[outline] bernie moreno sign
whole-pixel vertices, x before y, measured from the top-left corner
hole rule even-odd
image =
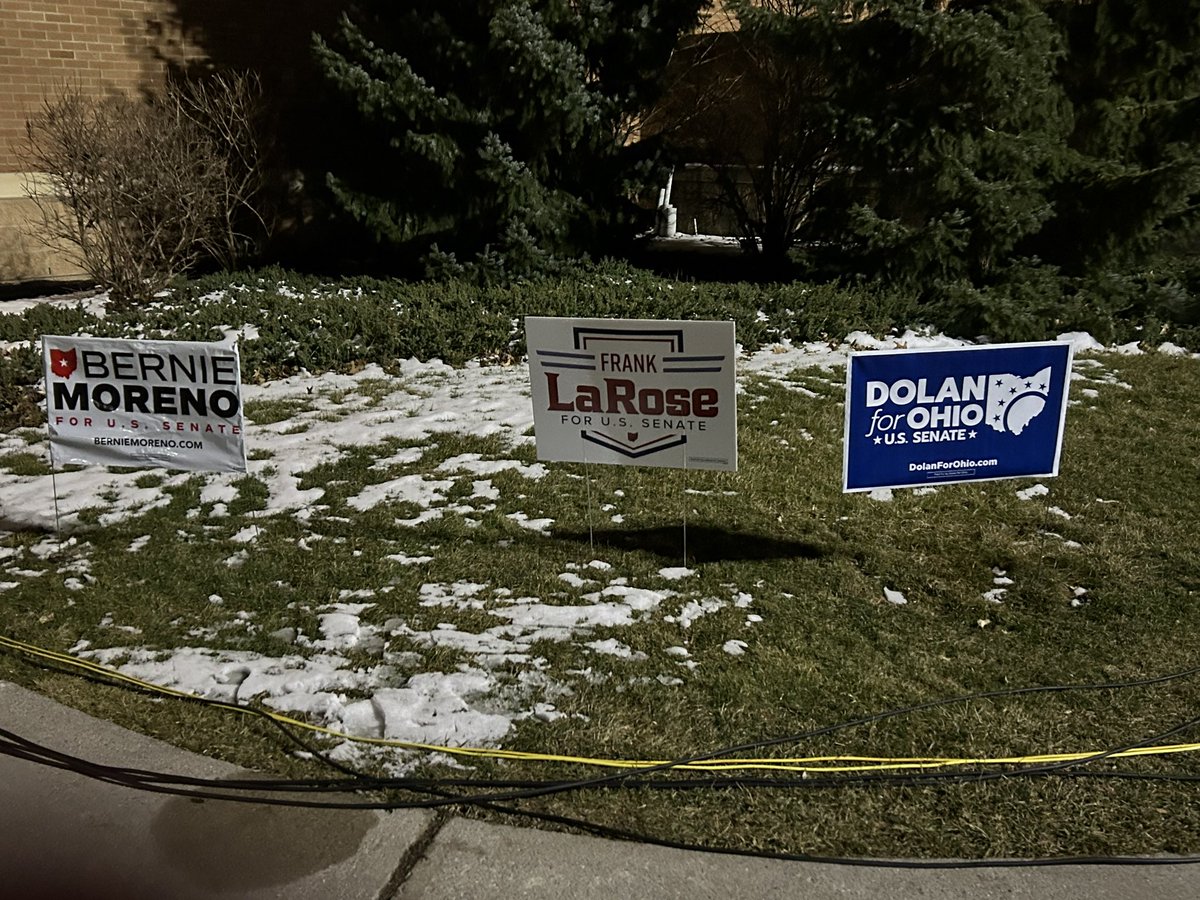
[[[156,467],[196,471],[246,471],[239,361],[237,348],[226,344],[43,336],[43,345],[48,419],[52,462],[56,465],[89,464]]]
[[[547,460],[737,471],[734,323],[722,322],[582,319],[527,317],[526,328],[538,459]]]
[[[1058,474],[1073,348],[1067,343],[1048,342],[959,348],[863,352],[851,354],[847,374],[843,490],[856,491],[999,479],[1026,476],[1054,476]]]

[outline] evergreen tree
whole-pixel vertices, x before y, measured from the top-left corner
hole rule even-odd
[[[720,173],[739,161],[750,174],[751,197],[743,187],[725,192],[747,236],[778,261],[793,241],[810,243],[809,255],[840,271],[918,280],[988,280],[1005,267],[1022,239],[1038,230],[1051,212],[1044,196],[1068,122],[1062,96],[1053,83],[1058,47],[1055,28],[1036,0],[962,0],[949,4],[927,0],[731,0],[740,22],[744,76],[734,94],[740,106],[757,96],[758,124],[726,131],[724,153],[710,153]]]
[[[1067,140],[1070,155],[1050,194],[1056,212],[1030,247],[1071,274],[1132,271],[1195,231],[1200,190],[1200,0],[1055,0],[1049,7],[1064,36],[1067,51],[1060,68],[1060,81],[1073,107],[1073,125]]]
[[[1058,164],[1069,116],[1055,83],[1056,31],[1035,0],[966,0],[949,5],[918,0],[892,0],[883,6],[871,4],[862,15],[842,24],[828,60],[839,108],[848,176],[837,214],[841,228],[840,246],[850,250],[853,268],[928,285],[961,281],[977,284],[1005,277],[1023,238],[1038,231],[1052,212],[1044,192]]]
[[[401,5],[383,0],[361,0],[343,20],[337,38],[316,42],[320,62],[332,83],[355,103],[362,129],[354,138],[364,149],[354,170],[331,173],[329,183],[344,208],[383,242],[456,267],[462,261],[513,274],[535,271],[554,256],[589,247],[609,228],[629,223],[631,188],[649,148],[629,141],[629,123],[649,103],[680,34],[695,25],[702,0],[479,0],[412,0]]]

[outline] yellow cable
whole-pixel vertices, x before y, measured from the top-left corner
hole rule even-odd
[[[970,766],[1047,764],[1080,761],[1097,755],[1097,751],[984,758],[948,757],[915,757],[901,758],[843,755],[788,758],[718,758],[695,763],[672,765],[670,760],[624,760],[535,753],[494,748],[456,747],[348,734],[269,710],[232,704],[224,708],[250,715],[264,715],[281,724],[357,743],[426,752],[437,752],[465,757],[578,764],[604,768],[635,769],[669,766],[674,770],[716,772],[750,770],[768,770],[798,773],[851,773],[949,768]],[[0,647],[86,671],[166,696],[205,702],[206,698],[143,680],[87,660],[42,648],[0,635]],[[1135,748],[1111,754],[1110,758],[1126,758],[1200,751],[1200,742]]]

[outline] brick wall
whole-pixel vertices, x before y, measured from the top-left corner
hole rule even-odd
[[[18,149],[23,140],[25,119],[39,108],[43,95],[66,80],[76,81],[85,91],[101,95],[113,91],[127,92],[151,86],[163,77],[166,63],[155,45],[162,42],[150,25],[163,18],[159,0],[72,0],[53,2],[49,0],[4,0],[0,5],[0,172],[19,172]]]
[[[21,174],[20,154],[26,119],[40,108],[43,96],[69,80],[89,93],[132,92],[162,80],[166,62],[154,51],[146,23],[158,15],[156,0],[79,0],[70,3],[45,0],[3,0],[0,4],[0,281],[68,277],[80,274],[67,255],[47,248],[34,235],[35,207],[24,195],[25,177]]]
[[[279,145],[305,149],[320,145],[321,128],[314,131],[312,104],[319,83],[310,49],[313,31],[330,32],[345,0],[31,0],[0,0],[0,282],[62,274],[64,261],[50,258],[28,233],[28,202],[23,198],[20,155],[27,119],[39,110],[43,97],[68,80],[77,83],[86,92],[101,96],[115,92],[134,93],[160,85],[169,71],[227,67],[256,70],[260,75]]]
[[[346,0],[57,0],[0,0],[0,172],[19,171],[16,149],[24,139],[24,120],[38,108],[45,92],[66,79],[76,80],[85,90],[98,93],[138,91],[160,83],[169,68],[224,67],[256,70],[263,80],[264,91],[284,121],[304,116],[318,81],[311,50],[313,32],[330,33]]]

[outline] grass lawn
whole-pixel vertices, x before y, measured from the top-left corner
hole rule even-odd
[[[91,494],[70,479],[99,478],[82,471],[58,476],[71,500],[62,537],[24,529],[0,538],[1,635],[226,699],[261,703],[316,722],[392,732],[388,711],[407,710],[431,673],[442,678],[421,697],[426,724],[444,710],[445,742],[494,731],[504,749],[608,759],[667,760],[795,734],[937,699],[1010,688],[1130,681],[1198,666],[1192,635],[1200,593],[1200,428],[1195,427],[1200,365],[1189,358],[1099,353],[1077,359],[1060,478],[949,486],[876,497],[840,494],[843,369],[826,362],[741,377],[738,474],[538,463],[519,407],[522,368],[403,367],[312,377],[248,393],[250,473],[237,477],[118,471]],[[785,784],[689,784],[593,789],[527,801],[525,807],[699,845],[832,855],[967,857],[1200,852],[1200,815],[1192,783],[1123,775],[1200,775],[1200,756],[1186,753],[1105,760],[1053,775],[893,784],[834,773],[751,770],[724,774],[787,779]],[[948,757],[974,759],[1109,750],[1152,738],[1195,720],[1200,676],[1126,689],[1035,693],[944,705],[736,755],[762,757]],[[268,772],[315,775],[328,771],[283,743],[277,730],[229,713],[101,685],[5,653],[0,675],[94,714],[191,749]],[[311,737],[347,763],[377,771],[514,779],[581,778],[601,773],[584,765],[375,752]],[[12,428],[0,443],[0,488],[11,498],[47,483],[44,437],[34,428]],[[313,690],[253,695],[252,684],[272,684],[272,665],[293,681],[313,679]],[[1155,744],[1200,741],[1200,728],[1186,727]],[[956,768],[957,774],[1011,770],[994,765]],[[686,572],[680,525],[688,526]]]

